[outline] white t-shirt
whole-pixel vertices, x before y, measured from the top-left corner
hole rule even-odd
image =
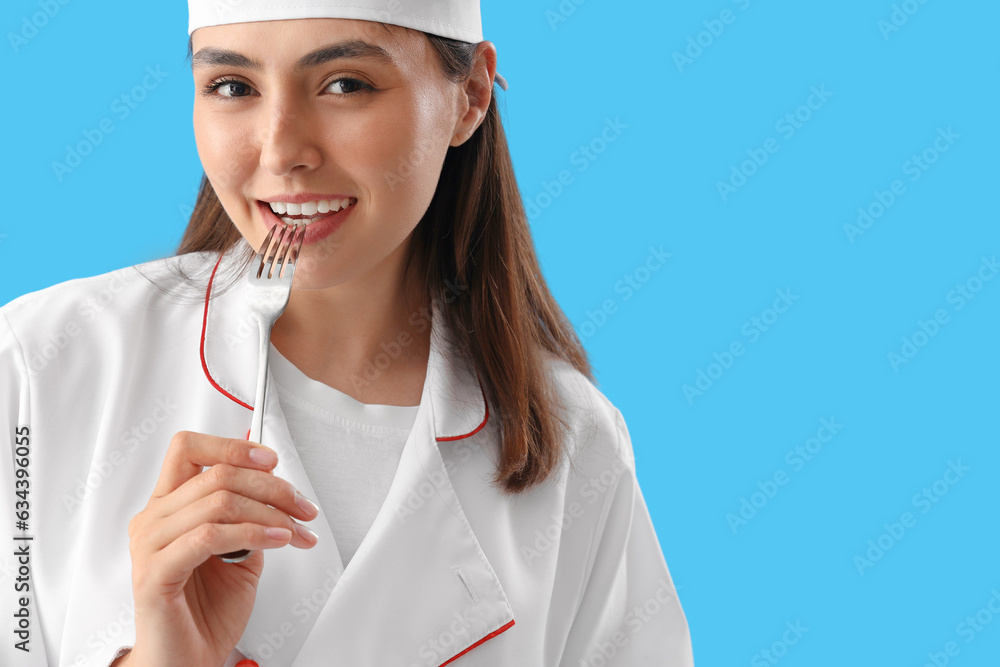
[[[283,356],[272,344],[270,348],[269,364],[279,400],[291,437],[318,498],[311,498],[323,508],[345,567],[354,555],[384,502],[398,467],[403,447],[412,428],[419,406],[399,406],[363,403],[336,389],[309,377]]]

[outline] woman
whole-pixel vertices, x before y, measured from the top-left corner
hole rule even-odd
[[[1,408],[13,455],[0,457],[5,486],[1,508],[24,522],[12,529],[19,594],[2,597],[20,644],[3,648],[3,665],[319,665],[691,665],[688,628],[637,484],[629,434],[619,411],[593,386],[585,353],[545,285],[535,258],[493,94],[496,48],[481,38],[478,0],[406,3],[324,2],[313,5],[190,0],[195,135],[206,178],[177,256],[28,294],[3,307],[0,329]],[[249,261],[272,227],[308,223],[287,310],[274,326],[262,444],[247,441],[255,385],[258,344],[241,289]],[[231,564],[213,556],[241,549],[253,550],[249,559]]]

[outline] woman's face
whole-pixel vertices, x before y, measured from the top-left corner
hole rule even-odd
[[[374,270],[402,264],[412,231],[430,204],[448,146],[462,144],[476,128],[482,115],[469,112],[468,99],[461,86],[445,79],[432,45],[424,35],[395,26],[345,19],[302,19],[231,24],[199,28],[192,36],[195,93],[194,126],[197,148],[207,176],[230,218],[253,247],[258,249],[272,226],[284,224],[278,219],[311,216],[295,277],[298,288],[323,288],[364,277]]]

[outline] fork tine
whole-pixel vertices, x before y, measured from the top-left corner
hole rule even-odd
[[[258,278],[262,275],[265,257],[269,246],[273,238],[277,226],[270,229],[257,253],[258,263],[256,274]]]
[[[286,228],[276,253],[275,263],[274,278],[280,278],[289,246],[284,244],[286,240],[290,241],[296,230],[296,228],[290,229]],[[289,234],[287,240],[285,234]]]
[[[266,278],[270,278],[272,275],[272,269],[277,255],[285,238],[285,235],[288,229],[283,225],[277,225],[282,228],[272,250],[268,253],[266,265],[266,272],[262,275]]]
[[[294,249],[294,253],[292,259],[293,268],[297,260],[302,248],[306,234],[306,227],[304,224],[301,229],[301,234],[296,244]]]
[[[287,258],[296,234],[298,230],[298,225],[294,225],[286,230],[286,234],[283,238],[283,244],[280,250],[280,254],[277,260],[274,277],[277,278],[283,276],[284,269],[287,263]]]
[[[294,249],[295,251],[292,260],[292,264],[294,265],[301,251],[301,248],[304,243],[304,239],[306,235],[306,226],[302,224],[301,229],[301,233],[296,244]]]
[[[294,269],[294,265],[299,253],[305,237],[305,225],[296,225],[293,230],[288,240],[288,245],[285,252],[282,257],[281,271],[280,275],[283,277],[290,276]]]

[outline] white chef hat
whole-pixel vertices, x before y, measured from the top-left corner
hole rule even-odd
[[[189,18],[188,35],[201,27],[246,22],[309,18],[340,18],[373,21],[401,26],[464,42],[477,43],[483,40],[479,0],[188,0]],[[505,79],[497,72],[494,79],[505,91],[508,87]]]

